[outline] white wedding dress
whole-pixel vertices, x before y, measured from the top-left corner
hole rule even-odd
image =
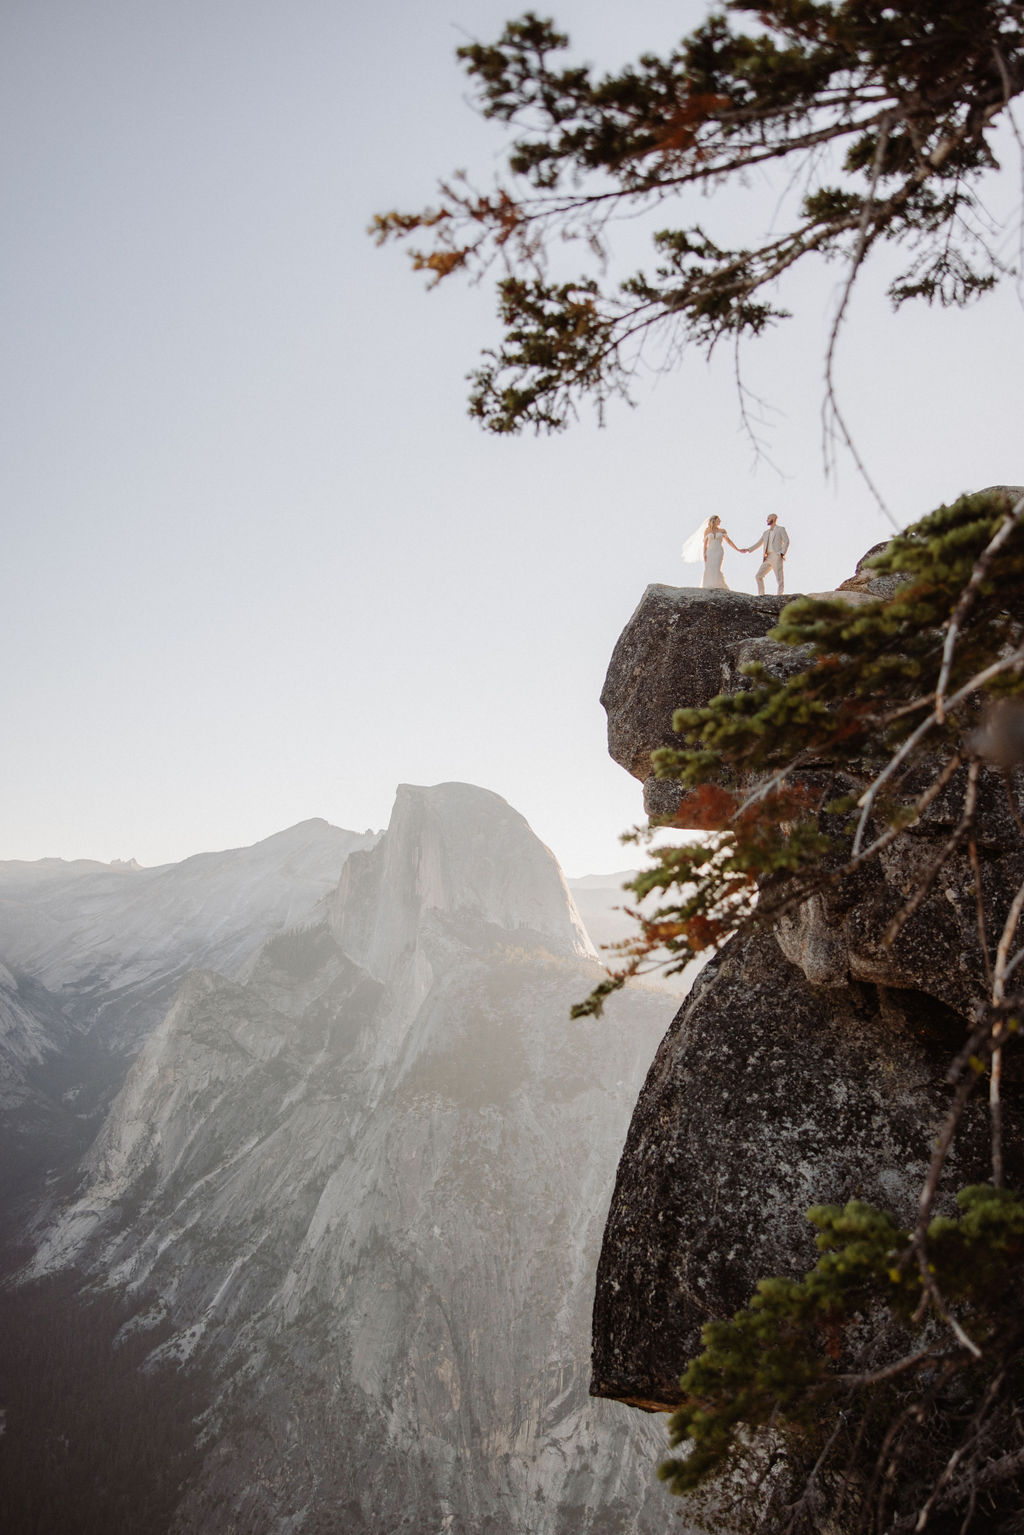
[[[722,572],[725,530],[720,528],[713,532],[709,532],[707,538],[707,547],[702,584],[702,588],[729,590]]]

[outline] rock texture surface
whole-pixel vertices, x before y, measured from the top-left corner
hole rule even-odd
[[[785,954],[815,986],[841,988],[851,981],[921,991],[967,1015],[984,967],[977,929],[974,873],[965,849],[950,860],[930,894],[890,947],[884,940],[890,922],[960,820],[965,773],[961,771],[909,833],[853,878],[807,903],[779,922],[775,935]],[[802,649],[780,645],[767,637],[786,600],[738,593],[650,586],[615,647],[602,694],[611,756],[644,785],[644,806],[651,817],[666,817],[682,829],[688,825],[686,791],[650,775],[650,753],[659,747],[679,742],[670,729],[674,708],[702,706],[718,695],[750,686],[741,668],[757,660],[773,675],[785,677],[801,670],[808,660]],[[1024,807],[1024,773],[1017,769],[1011,779],[1012,801],[1001,773],[983,770],[979,783],[978,841],[984,894],[989,910],[1004,908],[1024,877],[1024,865],[1015,819]],[[865,598],[892,595],[897,578],[876,576],[867,564],[879,544],[859,561],[856,573],[832,595]],[[829,772],[830,793],[861,791],[865,782],[835,780]],[[813,784],[816,766],[810,761],[800,776]]]
[[[650,816],[671,815],[679,799],[676,787],[653,778],[650,753],[660,746],[678,744],[672,729],[672,715],[677,708],[696,706],[729,688],[734,653],[743,642],[764,636],[774,627],[788,598],[768,595],[757,597],[728,591],[676,588],[657,584],[649,586],[614,649],[601,697],[608,719],[608,750],[613,759],[643,784],[645,809]]]
[[[758,1279],[777,1274],[795,1277],[812,1267],[817,1254],[804,1211],[813,1204],[863,1199],[891,1209],[911,1224],[930,1149],[929,1127],[940,1123],[950,1097],[943,1076],[964,1035],[959,1016],[917,992],[854,984],[822,994],[782,953],[770,932],[743,941],[730,943],[704,970],[659,1049],[638,1102],[622,1156],[604,1240],[596,1287],[592,1391],[646,1407],[670,1407],[679,1400],[678,1377],[698,1349],[701,1325],[746,1305]],[[954,1187],[985,1180],[989,1173],[987,1111],[979,1104],[956,1145],[946,1181]],[[1024,1177],[1024,1139],[1018,1101],[1013,1116],[1011,1181]]]
[[[963,785],[954,781],[913,830],[854,878],[808,902],[768,932],[730,942],[706,968],[663,1042],[640,1097],[621,1160],[599,1265],[594,1314],[592,1391],[646,1407],[668,1407],[678,1400],[678,1375],[698,1347],[700,1327],[745,1305],[761,1276],[803,1274],[814,1262],[813,1234],[803,1215],[809,1205],[865,1198],[911,1220],[934,1134],[950,1097],[943,1075],[964,1039],[964,1023],[983,965],[976,929],[974,878],[966,853],[953,859],[891,949],[883,941],[888,924],[959,819]],[[604,691],[611,755],[644,784],[648,810],[686,820],[685,799],[646,777],[649,752],[669,740],[672,710],[745,685],[738,667],[755,658],[781,673],[801,665],[801,656],[766,639],[781,604],[771,599],[650,587],[615,650]],[[1024,875],[1012,818],[1024,805],[1024,779],[1014,779],[1012,807],[1001,774],[981,774],[979,848],[985,897],[992,910],[1005,905]],[[987,1116],[979,1109],[958,1142],[943,1183],[946,1191],[990,1176]],[[1024,1179],[1024,1093],[1019,1079],[1003,1086],[1009,1182]],[[854,601],[889,594],[862,561],[846,588]]]
[[[966,848],[950,857],[933,887],[891,946],[884,941],[891,921],[934,862],[959,823],[964,790],[963,770],[914,827],[855,875],[800,906],[778,922],[774,932],[781,949],[818,987],[841,988],[851,981],[916,990],[970,1018],[973,998],[984,985],[984,961],[978,937],[975,875]],[[1016,770],[1008,782],[1015,803],[1011,804],[1004,775],[984,769],[979,777],[976,837],[984,902],[988,912],[1004,911],[1024,878],[1024,861],[1014,817],[1024,809],[1024,775]]]
[[[86,1163],[82,1188],[41,1230],[32,1271],[42,1275],[75,1264],[134,1298],[134,1327],[172,1322],[158,1356],[214,1369],[219,1384],[203,1423],[204,1445],[175,1520],[181,1534],[468,1531],[476,1535],[652,1535],[665,1529],[665,1499],[650,1473],[664,1442],[661,1426],[588,1399],[587,1318],[612,1169],[644,1071],[664,1026],[665,996],[634,990],[606,1023],[569,1023],[568,1009],[599,972],[555,862],[504,800],[464,785],[401,789],[388,832],[373,850],[350,857],[325,920],[268,940],[238,983],[205,971],[190,976],[135,1064]]]

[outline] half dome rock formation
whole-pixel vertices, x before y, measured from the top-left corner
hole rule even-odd
[[[645,1067],[664,1028],[664,994],[638,988],[623,995],[615,1020],[570,1023],[568,1010],[601,975],[555,861],[500,797],[463,785],[400,789],[389,829],[373,849],[351,854],[321,920],[268,939],[237,982],[205,971],[190,975],[135,1063],[83,1168],[80,1190],[39,1229],[33,1272],[45,1277],[73,1271],[117,1289],[130,1308],[127,1331],[154,1328],[154,1365],[169,1361],[216,1378],[172,1528],[192,1535],[429,1531],[546,1535],[661,1535],[666,1504],[650,1470],[663,1441],[659,1426],[588,1399],[587,1322],[611,1171]]]
[[[399,786],[387,834],[375,849],[349,858],[332,904],[332,930],[340,948],[377,978],[384,982],[420,943],[425,925],[455,924],[463,944],[475,933],[485,941],[488,928],[518,933],[523,943],[540,944],[555,954],[578,958],[596,958],[555,857],[539,842],[524,818],[496,794],[469,784],[449,783],[431,787]]]
[[[678,1377],[699,1348],[700,1327],[746,1305],[760,1277],[803,1275],[816,1260],[808,1206],[867,1199],[911,1223],[936,1129],[950,1100],[945,1071],[963,1043],[970,999],[984,964],[977,936],[974,878],[966,850],[956,854],[891,947],[882,941],[891,918],[956,826],[960,813],[950,787],[884,856],[781,920],[773,930],[730,939],[706,967],[663,1041],[639,1099],[619,1167],[599,1264],[594,1311],[592,1392],[644,1407],[669,1409],[680,1400]],[[685,797],[649,776],[649,752],[672,741],[671,713],[745,685],[737,668],[754,655],[781,672],[800,658],[766,638],[782,604],[776,599],[651,587],[616,646],[602,698],[608,712],[610,754],[644,784],[648,808],[686,822]],[[1024,780],[1014,776],[1012,806],[1001,774],[981,772],[977,834],[985,899],[1005,908],[1024,875],[1008,819],[1024,811]],[[969,1113],[943,1177],[942,1193],[991,1176],[987,1108],[980,1104]],[[1019,1081],[1003,1087],[1007,1182],[1024,1180],[1024,1109]],[[846,587],[853,602],[875,594],[864,562]]]

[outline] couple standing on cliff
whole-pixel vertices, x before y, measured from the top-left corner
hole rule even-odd
[[[763,562],[756,573],[757,593],[763,596],[765,589],[764,580],[769,571],[775,574],[779,594],[784,591],[784,563],[790,541],[787,532],[778,522],[777,514],[768,514],[766,531],[754,545],[742,549],[736,545],[722,526],[718,515],[712,515],[684,547],[683,559],[695,560],[697,539],[704,565],[702,588],[729,590],[722,569],[725,542],[739,553],[750,553],[757,549],[763,550]]]

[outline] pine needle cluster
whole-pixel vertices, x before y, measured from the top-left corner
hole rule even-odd
[[[960,307],[993,287],[1007,270],[977,188],[996,163],[991,140],[997,124],[1024,86],[1024,7],[1012,0],[965,0],[944,9],[927,0],[769,0],[756,4],[728,0],[664,57],[650,54],[608,76],[562,60],[570,39],[532,11],[509,23],[496,44],[470,43],[458,49],[483,115],[513,129],[506,174],[490,192],[477,190],[463,173],[440,183],[438,203],[416,214],[393,211],[376,216],[370,231],[379,242],[427,235],[432,244],[411,249],[412,263],[435,284],[458,271],[479,278],[495,263],[503,340],[472,376],[471,413],[494,433],[560,430],[574,417],[580,401],[624,394],[652,342],[662,341],[669,364],[687,342],[709,351],[723,338],[754,337],[788,315],[777,294],[779,279],[813,257],[844,262],[850,286],[875,246],[905,248],[910,262],[888,288],[894,307],[912,299]],[[607,275],[608,236],[616,220],[650,214],[652,223],[695,190],[748,185],[750,171],[775,166],[803,192],[776,226],[743,247],[725,245],[698,222],[651,228],[654,265],[616,281]],[[595,260],[572,282],[551,276],[549,253],[577,241]]]
[[[669,1418],[670,1444],[687,1452],[663,1461],[658,1473],[673,1493],[685,1495],[745,1470],[753,1435],[769,1436],[797,1468],[797,1495],[766,1497],[761,1528],[817,1531],[825,1513],[832,1529],[912,1529],[925,1506],[933,1528],[943,1526],[942,1515],[959,1508],[956,1529],[973,1497],[976,1529],[1011,1528],[1024,1465],[1016,1406],[1023,1386],[1024,1202],[1007,1191],[982,1184],[960,1191],[958,1216],[933,1218],[926,1231],[931,1279],[979,1355],[937,1325],[909,1232],[899,1229],[889,1214],[864,1203],[815,1207],[808,1211],[822,1255],[813,1270],[800,1280],[762,1279],[749,1305],[729,1320],[706,1325],[702,1351],[682,1375],[683,1404]],[[857,1367],[850,1355],[863,1355],[868,1332],[878,1367]]]

